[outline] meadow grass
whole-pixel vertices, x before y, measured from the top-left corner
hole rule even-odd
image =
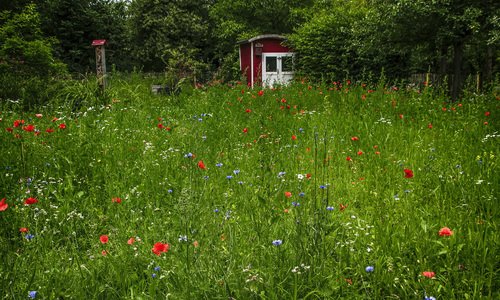
[[[0,296],[4,299],[248,299],[435,299],[492,299],[500,297],[498,214],[499,161],[498,95],[468,95],[453,103],[426,88],[422,91],[341,83],[317,85],[299,82],[289,87],[259,90],[236,84],[184,90],[179,96],[151,95],[148,80],[115,78],[110,81],[109,103],[101,104],[86,87],[83,102],[45,106],[33,112],[22,112],[5,102],[0,113],[0,196],[9,206],[0,212]],[[169,244],[169,251],[153,253],[152,249],[158,243]],[[37,199],[37,204],[25,205],[27,198]],[[447,226],[451,233],[439,231]],[[78,89],[70,88],[74,96]]]

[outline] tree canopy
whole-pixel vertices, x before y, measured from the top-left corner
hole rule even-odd
[[[500,20],[500,2],[493,0],[305,0],[196,0],[41,0],[29,7],[39,14],[37,34],[51,50],[37,52],[42,59],[52,52],[55,58],[65,63],[71,73],[83,73],[91,71],[94,65],[94,55],[90,42],[94,39],[108,39],[107,62],[118,70],[138,69],[147,72],[165,72],[173,69],[178,76],[194,76],[230,80],[239,78],[237,41],[261,34],[272,33],[287,35],[289,44],[299,53],[295,71],[314,80],[375,77],[382,73],[390,79],[404,79],[415,73],[431,72],[437,74],[440,81],[451,86],[454,97],[469,75],[481,74],[484,83],[490,83],[499,70]],[[25,9],[28,0],[14,0],[0,4],[0,25],[9,27],[16,15]],[[5,57],[5,47],[12,47],[12,37],[7,38],[5,28],[1,46]],[[16,42],[17,48],[27,49],[37,43],[26,40]],[[36,70],[50,70],[48,65],[43,67],[37,66]]]

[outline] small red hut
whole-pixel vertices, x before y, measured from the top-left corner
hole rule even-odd
[[[240,68],[241,72],[246,76],[248,84],[253,87],[255,85],[272,86],[276,84],[287,84],[293,77],[293,57],[294,53],[287,47],[282,44],[287,39],[283,36],[275,34],[258,35],[247,40],[238,41],[239,46]]]

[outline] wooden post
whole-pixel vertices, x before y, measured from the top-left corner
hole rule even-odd
[[[106,87],[106,73],[105,50],[105,45],[107,41],[105,40],[94,40],[91,45],[95,47],[96,59],[96,73],[98,81],[98,85],[103,93]]]
[[[479,94],[481,85],[480,77],[480,73],[478,72],[477,71],[476,78],[476,93]]]

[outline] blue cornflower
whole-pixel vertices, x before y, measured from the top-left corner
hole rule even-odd
[[[230,180],[234,177],[232,175],[228,175],[227,177],[226,175],[226,179]]]
[[[186,158],[192,158],[193,156],[194,155],[190,152],[186,154],[183,156]]]
[[[400,195],[396,194],[392,197],[394,197],[394,200],[400,200],[399,196]]]
[[[178,242],[187,242],[188,239],[186,235],[180,235],[178,240],[180,241]]]
[[[304,197],[305,195],[305,193],[303,192],[301,192],[297,195],[300,197]]]
[[[296,202],[292,202],[292,206],[296,207],[301,205],[299,204],[301,203]]]
[[[172,193],[174,191],[172,189],[168,189],[167,191],[168,193]]]
[[[283,171],[278,173],[278,177],[282,177],[287,173]]]
[[[424,300],[436,300],[436,298],[432,296],[424,296]]]
[[[366,272],[370,273],[374,271],[374,267],[372,266],[367,266],[365,269]]]
[[[160,271],[161,267],[160,269],[160,266],[156,266],[154,269],[154,271]]]
[[[326,189],[326,186],[324,185],[320,185],[320,189]]]
[[[157,276],[157,274],[156,273],[152,273],[151,277],[152,275],[152,278],[156,278]]]
[[[35,237],[33,234],[26,234],[25,236],[25,240],[26,238],[29,242],[30,241]]]
[[[231,218],[231,212],[233,211],[229,210],[227,211],[226,211],[225,215],[225,219],[228,220]]]
[[[222,163],[218,163],[217,162],[216,167],[221,167],[224,165]]]
[[[29,291],[28,293],[28,297],[32,299],[35,299],[38,292],[36,291]]]
[[[241,172],[239,171],[241,170],[237,169],[232,172],[236,175],[237,175]]]
[[[332,206],[328,206],[327,205],[326,210],[331,211],[335,210],[334,209],[334,207]]]
[[[404,191],[406,194],[407,192],[407,194],[412,192],[413,191],[408,189]]]
[[[207,176],[206,174],[203,178],[206,180],[210,179],[209,178],[208,174]]]
[[[299,132],[301,133],[305,130],[303,128],[299,128]]]
[[[239,181],[238,183],[239,185],[243,185],[245,183],[243,181]]]
[[[213,212],[218,213],[219,211],[219,209],[217,208],[213,210],[215,211]]]
[[[282,244],[282,240],[276,239],[278,240],[273,240],[272,244],[275,246],[280,246]]]

